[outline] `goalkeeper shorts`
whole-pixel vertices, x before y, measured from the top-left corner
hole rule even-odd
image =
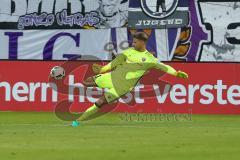
[[[106,73],[104,74],[99,74],[93,77],[94,80],[98,87],[101,88],[106,89],[106,91],[104,93],[105,98],[109,104],[110,103],[113,102],[118,99],[122,96],[128,93],[131,89],[128,87],[123,87],[124,85],[123,86],[122,82],[117,82],[117,81],[113,83],[111,76],[111,73]],[[120,85],[121,84],[121,87]]]

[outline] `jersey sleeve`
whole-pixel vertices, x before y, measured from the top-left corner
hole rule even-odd
[[[176,76],[177,76],[177,71],[172,67],[161,62],[157,62],[159,61],[156,59],[155,59],[153,67],[154,68],[158,69],[171,75]]]
[[[107,72],[113,69],[124,62],[126,58],[126,56],[123,52],[122,54],[119,54],[116,58],[106,65],[101,68],[101,73]]]

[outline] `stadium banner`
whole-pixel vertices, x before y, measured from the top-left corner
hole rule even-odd
[[[86,29],[93,28],[91,29],[102,28],[108,28],[121,27],[126,26],[128,17],[128,7],[129,3],[128,0],[1,0],[0,11],[0,29],[14,29],[18,30],[35,29]]]
[[[127,25],[131,28],[138,29],[159,28],[165,29],[168,28],[178,28],[183,27],[187,25],[189,21],[189,1],[187,0],[134,0],[130,0],[129,5],[129,14],[128,21],[129,25]]]
[[[153,70],[148,73],[131,92],[118,101],[114,103],[116,107],[112,112],[126,112],[149,113],[180,113],[207,114],[240,114],[240,84],[239,86],[240,78],[239,72],[240,68],[240,63],[167,63],[177,69],[185,71],[189,74],[189,80],[179,79],[170,75],[164,75],[158,70]],[[66,62],[62,61],[53,62],[51,61],[2,61],[0,65],[0,111],[55,111],[56,108],[67,106],[59,104],[73,104],[67,108],[73,112],[82,112],[103,95],[106,90],[95,88],[87,88],[82,85],[83,79],[93,75],[91,69],[91,65],[95,62],[71,61]],[[64,80],[55,81],[48,77],[51,68],[57,65],[66,69],[66,76]],[[209,72],[202,72],[207,70]]]
[[[158,29],[151,30],[147,29],[142,29],[150,36],[147,49],[157,56],[160,61],[169,61],[206,62],[240,62],[240,22],[240,2],[232,1],[219,1],[215,2],[208,0],[191,0],[189,2],[190,20],[188,25],[180,28]],[[112,36],[117,48],[118,52],[121,52],[123,47],[124,42],[131,41],[131,34],[136,31],[124,28],[111,29],[114,30],[116,34]]]
[[[99,60],[111,60],[112,58],[111,53],[120,54],[122,51],[130,46],[132,41],[131,34],[137,31],[145,31],[150,37],[146,48],[151,52],[161,61],[206,62],[204,61],[217,62],[240,62],[240,32],[239,28],[240,24],[240,2],[227,1],[225,2],[221,1],[215,2],[205,0],[191,1],[189,3],[190,18],[187,26],[179,28],[157,29],[139,29],[137,30],[124,27],[118,28],[91,30],[76,30],[72,29],[60,30],[13,30],[5,29],[0,31],[0,49],[1,47],[0,59],[7,59],[48,60],[52,60],[79,59],[79,55],[87,55],[83,58],[87,60],[97,56]],[[48,42],[58,36],[53,46],[44,49]],[[45,55],[51,55],[48,51],[54,49],[51,56],[42,56]],[[4,24],[1,23],[0,27],[4,27]],[[41,1],[46,3],[50,1]],[[125,0],[120,2],[124,4]],[[79,47],[76,43],[79,42]],[[1,13],[0,17],[4,15]],[[6,19],[11,20],[11,18]]]
[[[111,29],[100,29],[98,30],[44,30],[38,31],[40,30],[15,31],[9,30],[0,30],[0,46],[1,50],[0,59],[21,60],[57,60],[80,59],[85,59],[90,60],[93,56],[98,59],[104,60],[108,60],[112,57],[110,53],[106,51],[105,47],[110,41]]]

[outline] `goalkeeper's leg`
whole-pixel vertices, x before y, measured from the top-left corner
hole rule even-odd
[[[78,121],[82,121],[86,120],[91,116],[98,112],[99,109],[104,105],[108,103],[105,97],[106,96],[103,96],[101,97],[90,107],[81,115],[79,119],[72,122],[72,126],[76,127],[77,125],[78,127],[79,123]],[[102,78],[99,77],[102,75],[95,75],[97,76],[87,78],[87,79],[83,81],[83,84],[87,87],[98,87],[103,88],[109,85],[104,84],[106,83],[106,79]],[[98,78],[97,82],[99,83],[97,85],[96,80],[96,79]],[[102,80],[103,79],[105,80]]]
[[[110,74],[100,74],[92,77],[90,77],[85,80],[84,80],[83,84],[88,87],[92,87],[94,86],[102,88],[108,88],[112,87],[111,79]],[[87,119],[92,115],[93,115],[98,112],[98,111],[103,105],[108,104],[109,101],[105,97],[107,96],[105,95],[104,95],[97,100],[95,104],[94,104],[85,111],[78,120],[81,121],[83,121]],[[109,94],[115,93],[116,92],[113,87],[111,90],[110,88],[110,92]],[[77,126],[78,124],[78,122],[77,121],[74,121],[73,124],[76,122]]]
[[[118,91],[114,88],[109,89],[107,92],[105,92],[104,96],[103,96],[97,100],[95,104],[94,104],[90,107],[81,115],[79,119],[75,121],[74,120],[72,126],[78,126],[79,124],[79,122],[77,121],[83,121],[87,120],[92,116],[97,113],[100,109],[102,107],[107,104],[109,104],[117,100],[123,95],[124,95],[129,91],[127,90],[118,90]]]
[[[100,108],[104,106],[105,104],[109,104],[108,103],[104,95],[103,97],[99,98],[96,103],[95,103],[83,113],[79,119],[75,121],[73,121],[72,126],[76,127],[77,125],[78,127],[79,123],[78,121],[84,121],[88,119],[90,117],[98,112]]]
[[[95,104],[94,104],[90,107],[82,114],[78,120],[74,121],[73,122],[72,126],[77,126],[79,125],[78,121],[84,121],[88,119],[93,115],[99,111],[99,109],[105,105],[115,101],[116,100],[118,99],[123,95],[130,91],[129,90],[122,87],[118,88],[119,89],[114,88],[111,79],[111,74],[109,73],[105,74],[100,74],[89,78],[84,81],[84,85],[89,87],[94,86],[96,86],[102,88],[108,88],[109,90],[103,94],[105,95],[103,96],[97,100]]]

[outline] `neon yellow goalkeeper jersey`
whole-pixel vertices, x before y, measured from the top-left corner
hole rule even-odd
[[[107,74],[111,74],[105,77],[110,77],[114,87],[120,86],[124,88],[131,88],[135,86],[139,79],[143,76],[146,71],[152,68],[155,68],[170,72],[170,74],[175,74],[175,70],[169,66],[162,63],[159,63],[157,58],[156,58],[150,53],[147,50],[142,52],[138,51],[133,48],[128,48],[130,49],[125,50],[122,54],[118,55],[114,60],[102,68],[102,72],[106,72],[111,70],[113,71]]]

